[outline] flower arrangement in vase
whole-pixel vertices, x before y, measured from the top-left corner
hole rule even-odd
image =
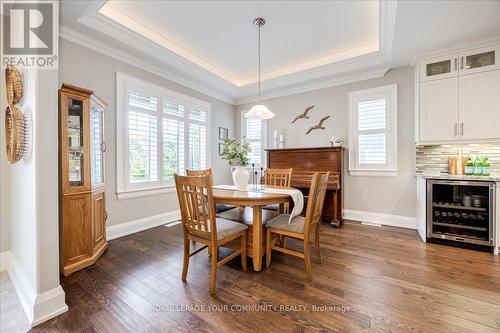
[[[223,145],[221,154],[221,158],[228,161],[229,166],[231,166],[231,171],[234,184],[238,189],[243,189],[247,187],[249,179],[249,172],[247,168],[249,164],[249,154],[251,151],[251,147],[246,138],[243,138],[241,142],[239,142],[235,139],[225,139]]]

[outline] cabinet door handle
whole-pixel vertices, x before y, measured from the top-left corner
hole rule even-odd
[[[461,63],[460,67],[462,68],[459,68],[463,70],[464,68],[464,57],[461,57]]]
[[[458,69],[458,59],[456,58],[454,58],[454,66],[456,72]]]
[[[463,136],[464,134],[464,123],[461,123],[460,126],[460,135]]]
[[[104,221],[107,221],[108,217],[108,214],[106,210],[104,210]]]
[[[101,150],[102,152],[106,152],[106,144],[103,140],[103,142],[101,142]]]
[[[457,136],[458,134],[458,125],[456,122],[454,125],[454,136]]]

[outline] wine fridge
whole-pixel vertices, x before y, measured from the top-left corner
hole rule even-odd
[[[429,241],[437,240],[452,244],[463,243],[489,247],[493,246],[495,203],[495,183],[482,181],[427,180],[427,237]]]

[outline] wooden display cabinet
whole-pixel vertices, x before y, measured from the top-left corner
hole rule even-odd
[[[105,229],[105,223],[107,216],[105,208],[104,177],[104,156],[106,147],[104,141],[104,111],[106,104],[90,90],[69,85],[64,83],[59,91],[59,164],[60,256],[60,270],[63,275],[67,276],[78,270],[93,264],[107,248]]]

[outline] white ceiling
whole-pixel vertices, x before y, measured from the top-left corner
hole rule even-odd
[[[258,16],[266,17],[267,22],[262,31],[262,61],[264,76],[264,97],[271,97],[383,75],[388,68],[412,64],[415,56],[434,50],[489,37],[500,36],[500,0],[428,1],[259,1],[98,1],[64,1],[61,5],[61,36],[105,54],[116,57],[217,98],[236,104],[251,101],[256,96],[257,48],[257,32],[251,21]]]
[[[157,33],[168,40],[166,47],[211,71],[222,76],[238,86],[256,82],[257,54],[257,29],[252,23],[254,18],[261,16],[267,20],[262,30],[262,70],[264,78],[275,77],[334,62],[334,56],[347,51],[350,57],[378,51],[379,33],[379,2],[375,1],[268,1],[264,2],[256,1],[233,2],[221,1],[109,1],[99,12],[130,27],[142,24],[146,36],[153,39]],[[179,52],[173,49],[179,47]]]

